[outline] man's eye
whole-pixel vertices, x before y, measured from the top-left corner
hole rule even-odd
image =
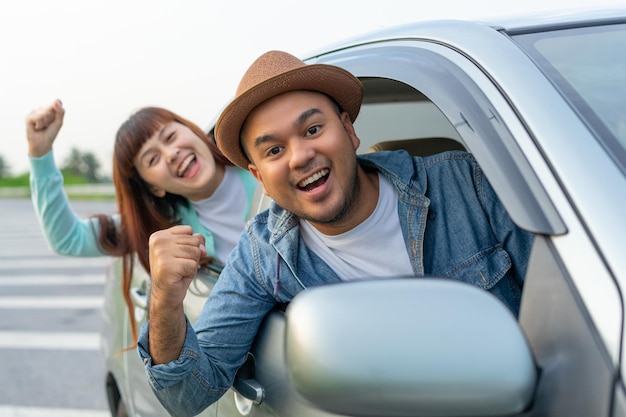
[[[316,126],[312,126],[307,129],[305,137],[306,136],[311,136],[317,133],[318,133],[321,128],[319,125],[314,125]]]
[[[268,155],[273,156],[279,153],[281,149],[280,147],[276,146],[271,148],[270,148],[268,152]]]

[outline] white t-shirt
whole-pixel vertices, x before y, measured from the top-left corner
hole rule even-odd
[[[234,166],[227,166],[222,181],[212,195],[205,199],[191,202],[199,218],[200,223],[206,227],[214,236],[215,248],[218,259],[224,262],[236,244],[245,225],[244,216],[248,205],[246,189],[242,180]]]
[[[346,280],[414,275],[401,230],[398,212],[398,197],[390,182],[379,174],[379,200],[373,213],[364,221],[353,229],[339,235],[330,236],[323,234],[316,229],[306,220],[300,220],[301,233],[306,246],[323,259],[339,276],[342,280]]]

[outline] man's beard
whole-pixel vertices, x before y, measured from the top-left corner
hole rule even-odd
[[[336,214],[331,218],[314,218],[305,215],[299,217],[310,222],[325,225],[332,225],[340,221],[350,214],[359,199],[361,188],[360,178],[358,174],[359,165],[355,163],[355,168],[353,174],[353,186],[352,191],[346,198]]]

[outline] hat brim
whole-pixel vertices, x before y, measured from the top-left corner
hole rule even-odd
[[[244,92],[230,103],[222,112],[216,123],[215,130],[216,143],[221,152],[237,166],[247,169],[250,162],[243,150],[240,140],[241,129],[250,112],[260,104],[271,98],[287,92],[302,90],[319,92],[328,95],[338,103],[342,110],[347,112],[352,122],[356,120],[360,109],[363,96],[362,84],[357,78],[347,71],[338,67],[322,64],[311,64],[285,72],[264,81]]]

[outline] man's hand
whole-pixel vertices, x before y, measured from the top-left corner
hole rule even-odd
[[[62,125],[65,111],[60,100],[55,100],[51,105],[34,110],[27,115],[26,120],[26,131],[30,156],[35,157],[40,157],[48,153],[52,148],[53,143]]]
[[[183,307],[183,301],[191,280],[195,277],[201,257],[205,256],[204,237],[199,234],[192,234],[191,226],[176,226],[153,233],[150,238],[149,243],[150,272],[152,280],[149,311],[149,340],[150,354],[155,364],[166,363],[178,358],[186,336],[186,326]]]
[[[199,234],[192,234],[191,226],[175,226],[168,229],[158,231],[152,234],[149,241],[149,249],[150,269],[152,280],[152,301],[156,300],[165,307],[171,308],[181,305],[191,281],[195,277],[199,264],[200,258],[207,254],[204,245],[204,237]]]

